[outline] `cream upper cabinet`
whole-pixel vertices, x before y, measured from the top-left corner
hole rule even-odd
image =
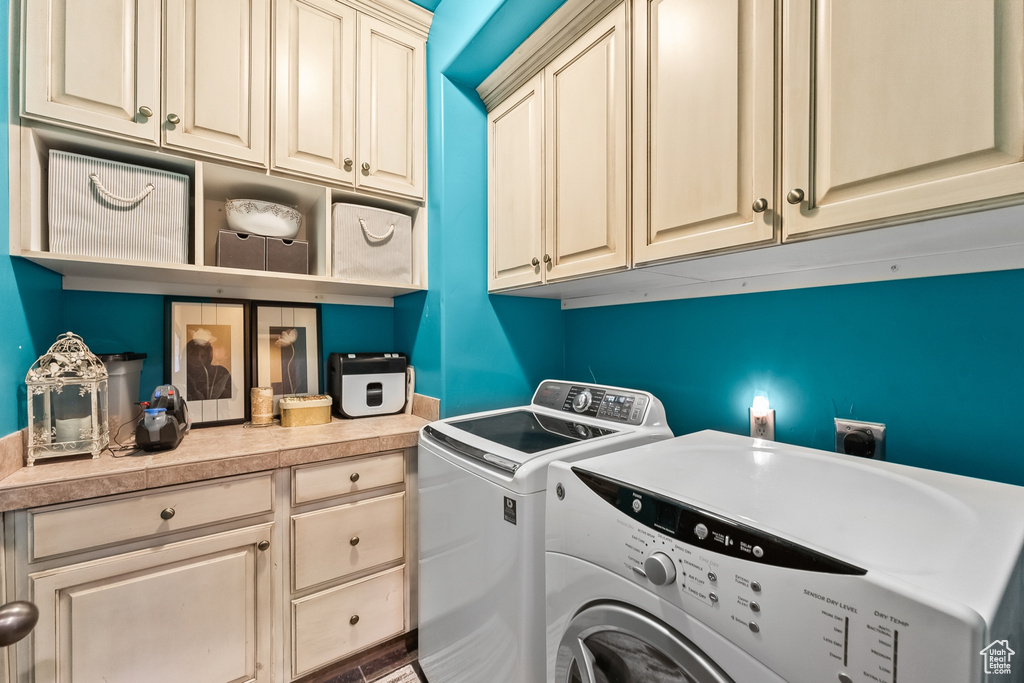
[[[358,109],[357,186],[422,199],[425,195],[425,40],[418,35],[373,17],[362,15],[358,18],[359,66],[357,89]]]
[[[354,185],[355,120],[356,11],[352,8],[330,0],[278,0],[275,12],[274,166],[278,168],[331,179],[349,185]]]
[[[772,0],[639,0],[634,4],[633,181],[633,261],[638,264],[772,240],[774,236],[773,184],[774,174],[774,10]]]
[[[134,140],[202,153],[263,166],[266,154],[267,118],[268,0],[168,0],[162,13],[160,0],[25,0],[23,116],[60,124],[69,124]]]
[[[787,239],[839,227],[898,220],[902,217],[1021,193],[1024,188],[1024,57],[1024,11],[1020,0],[996,3],[956,0],[940,3],[916,0],[895,3],[878,0],[851,2],[814,2],[792,0],[785,4],[783,96],[784,121],[783,224]]]
[[[268,0],[167,0],[165,21],[163,145],[261,165],[266,165],[268,80],[267,69],[269,49]]]
[[[34,0],[23,4],[24,41],[22,53],[24,77],[22,87],[22,114],[27,117],[56,122],[66,122],[96,131],[110,132],[132,139],[157,144],[160,132],[160,86],[161,0]]]
[[[488,286],[490,291],[539,283],[548,264],[541,261],[543,254],[543,205],[544,189],[542,159],[543,137],[543,76],[539,74],[488,113],[488,243],[489,247]]]
[[[549,281],[626,267],[628,254],[627,231],[627,67],[626,7],[622,3],[552,61],[544,70],[545,126],[545,263],[549,266],[545,277]]]

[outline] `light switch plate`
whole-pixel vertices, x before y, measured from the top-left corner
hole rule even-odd
[[[839,453],[845,453],[844,442],[847,435],[855,431],[863,431],[875,439],[875,452],[870,458],[876,460],[886,460],[886,454],[885,446],[886,440],[886,424],[846,419],[835,418],[835,450]]]

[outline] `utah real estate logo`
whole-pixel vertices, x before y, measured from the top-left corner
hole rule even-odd
[[[984,658],[984,674],[1011,674],[1011,659],[1015,652],[1009,647],[1008,640],[995,640],[979,652]]]

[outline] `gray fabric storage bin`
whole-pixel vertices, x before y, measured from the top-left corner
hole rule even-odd
[[[412,284],[412,255],[411,216],[376,208],[353,204],[335,203],[332,210],[333,241],[333,276],[344,279],[397,284]]]
[[[218,234],[216,249],[216,266],[258,270],[265,270],[266,252],[266,237],[257,235],[237,233],[233,231],[221,230]]]
[[[185,175],[51,149],[49,156],[49,250],[54,253],[82,255],[133,261],[147,261],[187,264],[188,243],[189,179]]]
[[[271,271],[308,275],[308,245],[307,241],[266,237],[266,270]]]

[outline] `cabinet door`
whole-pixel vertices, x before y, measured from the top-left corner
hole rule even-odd
[[[546,196],[545,205],[545,256],[550,257],[547,281],[627,267],[627,159],[626,154],[627,48],[624,5],[620,5],[549,64],[544,71]]]
[[[257,164],[265,164],[267,130],[268,0],[168,0],[166,10],[164,70],[164,104],[162,125],[164,145]]]
[[[633,246],[635,264],[770,240],[774,237],[772,201],[774,170],[774,8],[771,0],[645,0],[636,4],[634,84]]]
[[[275,37],[276,54],[274,93],[275,104],[274,143],[274,165],[280,168],[327,178],[350,185],[354,184],[355,57],[356,15],[354,10],[331,0],[280,0],[276,10]]]
[[[371,17],[359,16],[358,125],[357,186],[420,199],[425,196],[425,42],[411,33]]]
[[[22,112],[25,116],[76,125],[154,143],[158,143],[160,99],[160,0],[32,0],[24,2],[24,75]],[[152,117],[139,113],[139,109],[152,112]]]
[[[794,193],[793,204],[783,204],[784,233],[787,238],[832,228],[870,222],[906,220],[908,216],[1019,193],[1024,186],[1024,57],[1022,0],[995,3],[970,0],[950,0],[939,5],[927,0],[842,2],[793,0],[785,5],[783,193]]]
[[[488,235],[489,291],[540,283],[545,265],[541,263],[543,252],[543,177],[542,156],[543,134],[543,75],[539,74],[490,112],[488,116],[488,204],[489,214]]]
[[[26,648],[34,648],[27,660],[33,664],[35,683],[94,681],[110,683],[219,683],[272,680],[271,628],[271,562],[268,551],[259,551],[257,543],[270,538],[270,525],[264,525],[29,575],[33,598],[40,609],[40,620],[29,645],[19,646],[19,663]]]

